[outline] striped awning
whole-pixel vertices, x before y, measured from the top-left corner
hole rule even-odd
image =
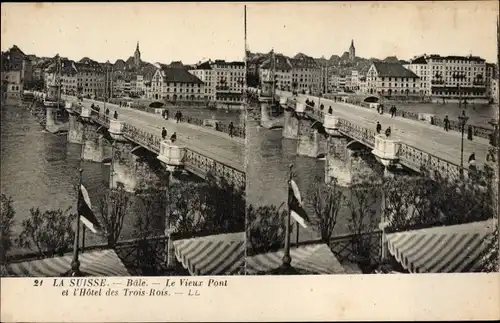
[[[291,262],[291,266],[297,270],[306,272],[312,274],[345,274],[346,272],[343,267],[326,244],[316,244],[312,245],[305,245],[290,249]],[[279,251],[262,254],[260,254],[246,258],[246,274],[256,274],[270,272],[282,265],[282,260],[284,253],[283,249]]]
[[[189,271],[191,275],[231,275],[240,273],[243,269],[245,249],[245,233],[241,232],[239,233],[221,234],[187,239],[177,240],[173,242],[176,258]]]
[[[494,221],[490,221],[476,222],[458,225],[436,227],[389,234],[386,235],[388,247],[389,251],[402,266],[411,273],[435,273],[458,272],[478,272],[481,264],[481,257],[494,230]]]
[[[60,277],[71,269],[72,254],[61,257],[47,258],[43,259],[17,263],[13,263],[6,265],[7,276],[22,277]],[[128,276],[129,274],[124,265],[114,250],[109,249],[82,253],[79,255],[80,267],[80,271],[91,276]]]

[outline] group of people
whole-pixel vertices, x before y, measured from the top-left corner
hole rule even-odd
[[[470,124],[467,128],[467,139],[472,141],[473,139],[473,128]],[[450,121],[448,117],[448,115],[446,115],[443,121],[445,131],[449,131],[450,127]]]
[[[162,126],[162,139],[165,140],[167,136],[167,131],[164,126],[163,128]],[[176,132],[175,132],[171,135],[170,139],[173,144],[176,141],[177,137]]]
[[[91,106],[91,110],[94,110],[100,113],[100,106],[98,105],[94,105],[92,102]],[[104,112],[105,116],[109,117],[110,110],[108,109],[110,108],[106,108],[106,110]],[[113,116],[114,119],[118,119],[118,113],[115,109]]]
[[[395,117],[397,112],[397,109],[395,105],[392,105],[389,110],[390,114],[391,114],[391,118]],[[377,111],[379,114],[383,114],[384,112],[385,106],[383,104],[379,104],[377,107]]]
[[[378,134],[380,134],[382,129],[382,127],[379,121],[377,121],[376,128],[377,135]],[[386,137],[390,137],[391,133],[391,127],[389,126],[385,131],[385,133]]]

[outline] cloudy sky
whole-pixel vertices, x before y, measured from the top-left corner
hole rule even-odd
[[[244,54],[243,3],[207,3],[152,3],[148,4],[128,3],[113,4],[105,3],[45,4],[2,4],[1,49],[5,50],[15,44],[27,53],[42,56],[53,56],[57,53],[78,60],[85,56],[101,61],[125,59],[132,55],[139,40],[143,59],[147,61],[168,63],[174,60],[181,60],[186,63],[195,63],[205,58],[233,60],[242,60]],[[267,3],[247,3],[248,33],[248,46],[251,51],[267,52],[272,48],[287,55],[293,55],[302,52],[315,57],[341,55],[354,39],[357,56],[384,58],[393,54],[405,60],[418,54],[429,53],[464,55],[479,55],[490,61],[496,61],[496,15],[499,6],[496,1],[480,2],[403,2],[374,3],[369,2]]]

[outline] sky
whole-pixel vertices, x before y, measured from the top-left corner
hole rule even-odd
[[[356,56],[367,58],[373,57],[382,59],[394,55],[401,59],[408,59],[421,54],[462,55],[475,55],[480,56],[491,62],[497,62],[497,49],[496,22],[498,11],[498,1],[468,2],[442,2],[332,2],[286,3],[252,3],[247,6],[248,47],[253,52],[268,52],[273,48],[277,52],[292,56],[300,52],[318,58],[323,56],[328,59],[331,55],[342,55],[349,47],[353,38],[356,50]]]
[[[61,3],[55,4],[3,3],[1,9],[1,49],[6,50],[16,43],[25,53],[51,57],[58,53],[62,56],[77,60],[85,56],[103,62],[107,60],[126,59],[133,55],[138,40],[140,44],[141,56],[144,61],[167,63],[180,60],[188,64],[196,63],[204,59],[244,60],[244,3]],[[292,56],[299,52],[315,57],[329,57],[334,54],[339,55],[348,50],[350,44],[353,39],[357,56],[383,58],[394,55],[403,60],[421,54],[462,55],[476,55],[496,63],[496,23],[498,8],[498,1],[468,2],[433,2],[313,2],[247,3],[247,28],[248,48],[253,52],[268,52],[273,48],[277,52]]]
[[[17,3],[2,3],[1,12],[1,50],[6,50],[15,44],[27,54],[54,57],[58,52],[61,56],[76,60],[86,56],[101,62],[109,60],[113,62],[120,58],[125,59],[133,55],[139,40],[142,61],[168,63],[179,60],[189,65],[205,58],[243,61],[245,53],[244,48],[244,8],[243,4],[217,3],[72,3],[39,4]]]

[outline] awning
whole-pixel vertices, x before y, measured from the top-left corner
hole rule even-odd
[[[297,248],[292,247],[290,251],[291,260],[291,266],[295,269],[313,274],[346,274],[345,270],[326,244],[316,244],[312,245],[304,245]],[[284,252],[285,251],[281,250],[280,251],[262,254],[260,254],[246,258],[246,274],[253,274],[269,272],[281,266]]]
[[[176,258],[189,271],[191,275],[231,275],[240,273],[243,267],[245,250],[245,233],[242,232],[238,233],[223,234],[179,240],[173,242]]]
[[[7,276],[22,277],[59,277],[71,269],[72,254],[61,257],[47,258],[43,259],[17,263],[13,263],[6,265]],[[130,275],[122,262],[113,249],[88,252],[84,252],[79,255],[80,267],[80,271],[91,276],[128,276]]]
[[[458,272],[478,272],[481,264],[481,256],[494,229],[494,224],[492,220],[490,221],[476,222],[458,225],[437,227],[387,234],[388,250],[405,269],[412,273],[435,273]]]

